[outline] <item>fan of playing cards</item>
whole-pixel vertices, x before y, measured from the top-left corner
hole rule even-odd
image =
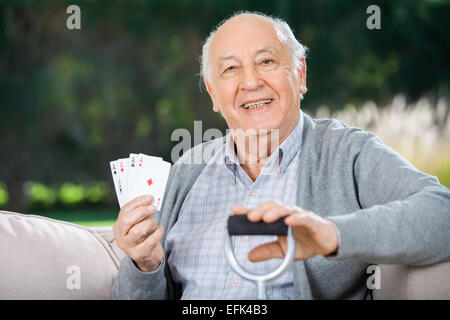
[[[139,196],[149,194],[153,196],[154,200],[153,204],[157,210],[160,210],[167,181],[169,174],[171,164],[158,157],[148,156],[144,154],[132,154],[127,158],[111,161],[110,164],[116,192],[120,208],[129,201]]]

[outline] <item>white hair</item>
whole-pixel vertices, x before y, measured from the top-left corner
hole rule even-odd
[[[227,18],[218,24],[211,32],[204,42],[202,49],[202,55],[200,58],[200,76],[203,82],[211,80],[211,73],[209,57],[209,52],[212,41],[218,30],[221,26],[231,19],[237,16],[246,14],[247,15],[253,15],[267,19],[273,23],[276,32],[279,39],[282,43],[286,44],[289,50],[294,67],[294,72],[297,72],[297,70],[303,68],[303,66],[300,59],[306,57],[307,48],[297,40],[288,24],[283,20],[279,18],[266,15],[258,12],[240,11]]]

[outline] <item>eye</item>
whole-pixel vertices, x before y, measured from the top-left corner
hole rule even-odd
[[[235,67],[237,66],[231,66],[227,67],[224,71],[225,72],[232,71],[237,68]]]
[[[272,63],[274,61],[271,59],[265,59],[261,62],[263,65],[267,65]]]

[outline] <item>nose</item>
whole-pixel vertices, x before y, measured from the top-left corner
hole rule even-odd
[[[242,73],[241,85],[240,86],[241,90],[252,91],[259,89],[263,84],[263,82],[260,76],[258,70],[254,67],[256,66],[249,66],[242,68],[244,69]]]

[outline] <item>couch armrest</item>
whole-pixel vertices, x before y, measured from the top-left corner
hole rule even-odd
[[[100,234],[87,227],[34,215],[22,214],[4,211],[0,211],[0,299],[110,299],[112,295],[112,286],[120,264],[121,257],[117,255],[119,248],[113,248]],[[111,229],[108,234],[113,234]]]
[[[121,261],[126,255],[118,246],[114,238],[114,233],[113,235],[112,227],[90,227],[91,230],[96,233],[104,239],[109,245],[115,254],[115,257],[116,255],[118,262],[119,266]]]

